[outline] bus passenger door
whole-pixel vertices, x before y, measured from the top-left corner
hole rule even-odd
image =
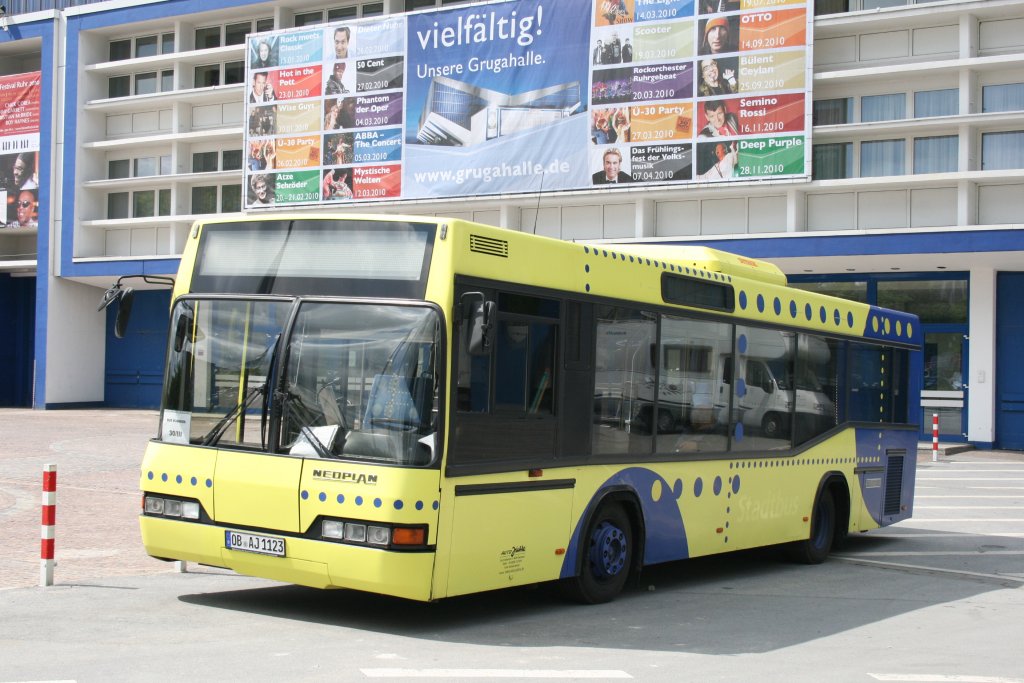
[[[435,583],[436,591],[449,596],[558,578],[569,534],[574,481],[552,470],[557,445],[557,394],[562,391],[560,340],[562,301],[480,288],[485,298],[497,304],[493,343],[471,355],[467,349],[466,320],[456,327],[455,361],[446,481],[442,495],[442,521],[450,541],[446,590]],[[443,563],[444,549],[439,547],[439,562]]]

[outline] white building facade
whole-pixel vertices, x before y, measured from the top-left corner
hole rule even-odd
[[[930,434],[933,413],[938,415],[943,441],[966,441],[983,448],[1024,448],[1024,357],[1024,0],[817,0],[813,34],[813,178],[809,181],[767,181],[679,187],[640,187],[363,205],[358,210],[454,216],[569,240],[641,241],[658,244],[702,244],[776,262],[792,283],[919,314],[926,332],[922,436]],[[193,220],[242,210],[246,34],[465,3],[419,0],[254,3],[237,0],[111,1],[57,8],[51,3],[8,3],[7,30],[0,32],[0,74],[43,71],[38,229],[0,232],[0,313],[13,322],[11,335],[0,349],[0,405],[64,406],[69,405],[152,406],[158,404],[169,292],[158,285],[141,285],[129,336],[115,340],[108,317],[95,311],[103,290],[122,274],[172,275]]]

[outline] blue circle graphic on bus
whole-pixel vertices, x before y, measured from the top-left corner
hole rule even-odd
[[[423,509],[424,505],[422,501],[416,501],[415,505],[415,509],[419,511]]]
[[[747,305],[747,297],[745,291],[741,291],[739,295],[739,303],[741,309],[746,309]]]
[[[805,306],[805,316],[808,321],[812,320],[813,313],[813,309],[811,303],[807,303]]]
[[[401,510],[404,506],[404,505],[403,501],[399,500],[395,500],[393,505],[396,510]]]
[[[681,498],[683,491],[683,483],[682,479],[677,479],[673,487],[673,494],[676,499]]]
[[[324,492],[320,492],[318,496],[318,498],[321,502],[325,502],[327,498],[327,494]]]
[[[763,295],[759,294],[758,293],[756,301],[757,307],[758,312],[763,313],[765,309],[765,301]]]
[[[848,312],[847,315],[847,321],[848,327],[853,328],[854,326],[854,317],[852,312]]]
[[[196,486],[198,482],[197,478],[194,475],[192,478],[191,476],[190,482],[192,486]]]
[[[168,476],[166,473],[162,473],[161,478],[161,479],[163,482],[167,482],[168,480]]]
[[[336,499],[338,504],[343,504],[345,499],[344,495],[342,494],[338,494]]]
[[[743,398],[747,393],[747,386],[744,378],[738,378],[736,382],[736,396]]]
[[[303,500],[307,500],[309,496],[309,495],[308,491],[304,490],[300,492],[300,496]]]
[[[177,475],[176,476],[175,480],[177,484],[181,484],[183,482],[183,478],[181,474]]]
[[[743,425],[741,421],[737,421],[734,430],[734,439],[737,441],[742,441],[744,437],[744,430]]]
[[[379,508],[382,506],[382,499],[378,498],[375,498],[373,502],[374,507]]]
[[[721,495],[722,487],[722,480],[721,476],[716,476],[713,485],[713,491],[715,496]]]
[[[148,473],[148,479],[153,480],[154,478],[154,472],[150,471]]]
[[[775,296],[773,304],[774,311],[776,315],[781,315],[782,305],[780,298],[776,297]]]
[[[213,484],[212,479],[208,478],[207,478],[205,482],[206,487],[208,488],[212,488]]]
[[[798,314],[798,308],[797,304],[794,300],[790,300],[790,313],[791,317],[795,319]]]
[[[701,477],[697,477],[694,482],[694,496],[699,498],[701,496],[703,489],[703,481]]]
[[[355,496],[357,497],[353,500],[357,506],[361,506],[363,502],[363,500],[362,496]]]
[[[737,339],[737,350],[741,353],[746,353],[747,347],[747,339],[745,334],[741,334]]]
[[[733,494],[738,494],[740,487],[740,476],[737,474],[732,477],[731,484]]]

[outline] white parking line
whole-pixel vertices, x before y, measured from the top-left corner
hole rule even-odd
[[[901,563],[896,563],[877,560],[863,559],[856,556],[833,554],[831,557],[839,561],[855,564],[891,569],[906,570],[917,572],[994,580],[1006,584],[1012,583],[1017,584],[1024,584],[1024,578],[1008,575],[983,573],[959,570],[944,569],[934,567]]]
[[[993,555],[1024,555],[1024,550],[1003,550],[981,551],[974,550],[972,551],[864,551],[858,551],[856,557],[885,557],[924,556],[970,556]]]
[[[868,673],[867,675],[879,681],[906,683],[1024,683],[1024,679],[1018,678],[966,675],[920,674],[884,674]]]
[[[1024,481],[1024,477],[1020,478],[1016,477],[995,477],[991,478],[979,477],[935,477],[918,475],[917,481],[941,482],[944,483],[948,482],[971,481]]]
[[[990,532],[986,533],[974,532],[961,532],[955,533],[922,531],[915,533],[874,533],[869,535],[869,537],[881,538],[910,539],[954,538],[987,537],[1001,537],[1024,538],[1024,533],[1016,532]]]
[[[633,679],[628,673],[618,670],[587,670],[507,669],[437,669],[365,668],[360,671],[368,678],[398,678],[493,679]]]
[[[915,495],[915,500],[928,499],[969,499],[973,500],[1004,499],[1012,499],[1017,500],[1022,497],[1018,495],[999,495],[995,494],[991,495],[977,494],[972,495]]]
[[[950,506],[928,505],[915,506],[915,511],[926,510],[1023,510],[1022,506]]]
[[[1024,471],[1024,466],[1011,469],[991,469],[973,470],[959,469],[955,472],[951,471],[944,471],[940,469],[928,469],[926,474],[933,475],[951,474],[978,473],[983,473],[987,474],[994,473],[1019,473]]]

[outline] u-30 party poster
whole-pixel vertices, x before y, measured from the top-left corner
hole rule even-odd
[[[516,0],[350,21],[251,35],[247,43],[246,208],[561,191],[617,186],[703,185],[757,179],[807,178],[810,170],[810,11],[805,0]]]

